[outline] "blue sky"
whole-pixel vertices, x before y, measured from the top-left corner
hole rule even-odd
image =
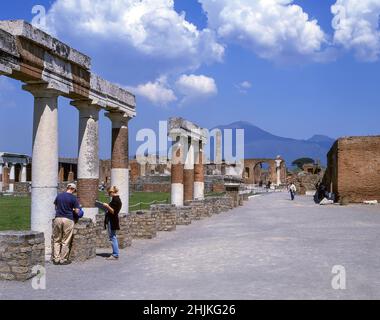
[[[93,70],[108,80],[129,88],[137,94],[138,116],[130,122],[131,154],[136,150],[135,134],[141,128],[158,129],[158,120],[165,120],[171,116],[182,116],[208,128],[241,120],[248,121],[274,134],[287,137],[305,139],[315,134],[324,134],[335,138],[347,135],[379,135],[380,67],[379,63],[380,41],[378,21],[380,1],[374,0],[361,1],[361,6],[353,7],[352,0],[294,1],[271,1],[274,10],[279,16],[269,16],[266,8],[251,0],[232,1],[220,0],[217,5],[212,0],[178,0],[171,7],[170,0],[162,0],[162,7],[149,12],[152,0],[143,0],[148,3],[138,9],[145,14],[133,24],[128,24],[135,12],[130,10],[135,0],[113,0],[113,10],[105,6],[106,1],[90,1],[100,6],[87,9],[81,7],[85,0],[45,1],[12,0],[2,2],[0,19],[18,19],[33,20],[32,7],[37,4],[45,6],[48,13],[47,28],[65,42],[92,57]],[[20,83],[0,77],[0,151],[31,153],[33,100],[31,95],[22,91]],[[78,117],[76,109],[70,106],[68,99],[60,98],[59,118],[60,132],[60,155],[76,157]],[[110,154],[110,121],[101,114],[100,121],[100,156],[106,159]],[[334,16],[330,11],[333,4],[347,10],[341,18],[346,23],[338,30],[332,27]],[[247,11],[244,16],[238,16],[239,4],[244,3]],[[250,24],[249,15],[257,15],[258,22]],[[365,30],[359,29],[363,22],[368,23]],[[91,28],[86,22],[93,14]],[[180,12],[186,13],[181,19]],[[268,39],[266,34],[274,36]],[[107,30],[103,35],[100,30]]]

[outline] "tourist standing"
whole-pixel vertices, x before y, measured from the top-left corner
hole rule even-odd
[[[291,183],[289,187],[289,190],[291,197],[292,202],[295,198],[295,194],[297,190],[295,184],[293,183]]]
[[[71,183],[67,185],[66,192],[58,194],[54,202],[56,211],[56,215],[53,224],[53,263],[57,265],[58,264],[66,265],[71,263],[68,259],[70,251],[70,246],[73,234],[74,226],[74,216],[80,213],[80,206],[76,196],[74,194],[77,188],[75,184]]]
[[[109,239],[112,244],[112,249],[113,251],[111,256],[106,259],[108,260],[117,260],[119,257],[119,249],[118,242],[116,234],[117,230],[120,230],[119,219],[118,215],[121,209],[122,205],[121,199],[118,194],[119,190],[115,185],[107,189],[108,193],[111,198],[111,202],[109,204],[105,203],[103,204],[106,209],[105,216],[105,227],[108,231]]]

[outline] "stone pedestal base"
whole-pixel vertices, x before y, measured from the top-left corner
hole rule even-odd
[[[69,259],[70,261],[75,262],[82,262],[96,257],[96,227],[92,219],[86,218],[81,218],[79,222],[75,224]]]
[[[6,231],[4,232],[0,232],[0,280],[8,280],[25,281],[35,276],[32,269],[36,266],[45,266],[45,245],[44,234],[40,232],[26,231]]]
[[[155,212],[145,211],[134,212],[130,213],[131,218],[132,222],[132,230],[131,234],[133,239],[151,239],[157,236],[157,216]]]
[[[156,214],[157,222],[157,230],[160,231],[172,231],[176,230],[176,207],[173,205],[152,205],[150,208],[151,211]]]

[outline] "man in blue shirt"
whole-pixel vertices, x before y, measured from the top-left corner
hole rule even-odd
[[[59,194],[55,200],[56,215],[53,224],[53,264],[61,264],[65,265],[71,263],[68,259],[70,250],[70,244],[72,239],[74,227],[74,214],[78,214],[80,210],[80,206],[76,197],[74,194],[76,191],[76,185],[72,183],[67,185],[66,192]]]

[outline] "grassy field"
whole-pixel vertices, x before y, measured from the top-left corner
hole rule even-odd
[[[30,229],[30,197],[17,197],[7,196],[5,197],[0,197],[0,230],[26,230]],[[138,204],[141,203],[149,203],[153,201],[164,201],[159,203],[169,203],[171,196],[167,193],[149,193],[137,192],[130,195],[130,211],[149,209],[149,204]],[[108,202],[108,197],[103,192],[99,192],[99,200],[103,202]]]

